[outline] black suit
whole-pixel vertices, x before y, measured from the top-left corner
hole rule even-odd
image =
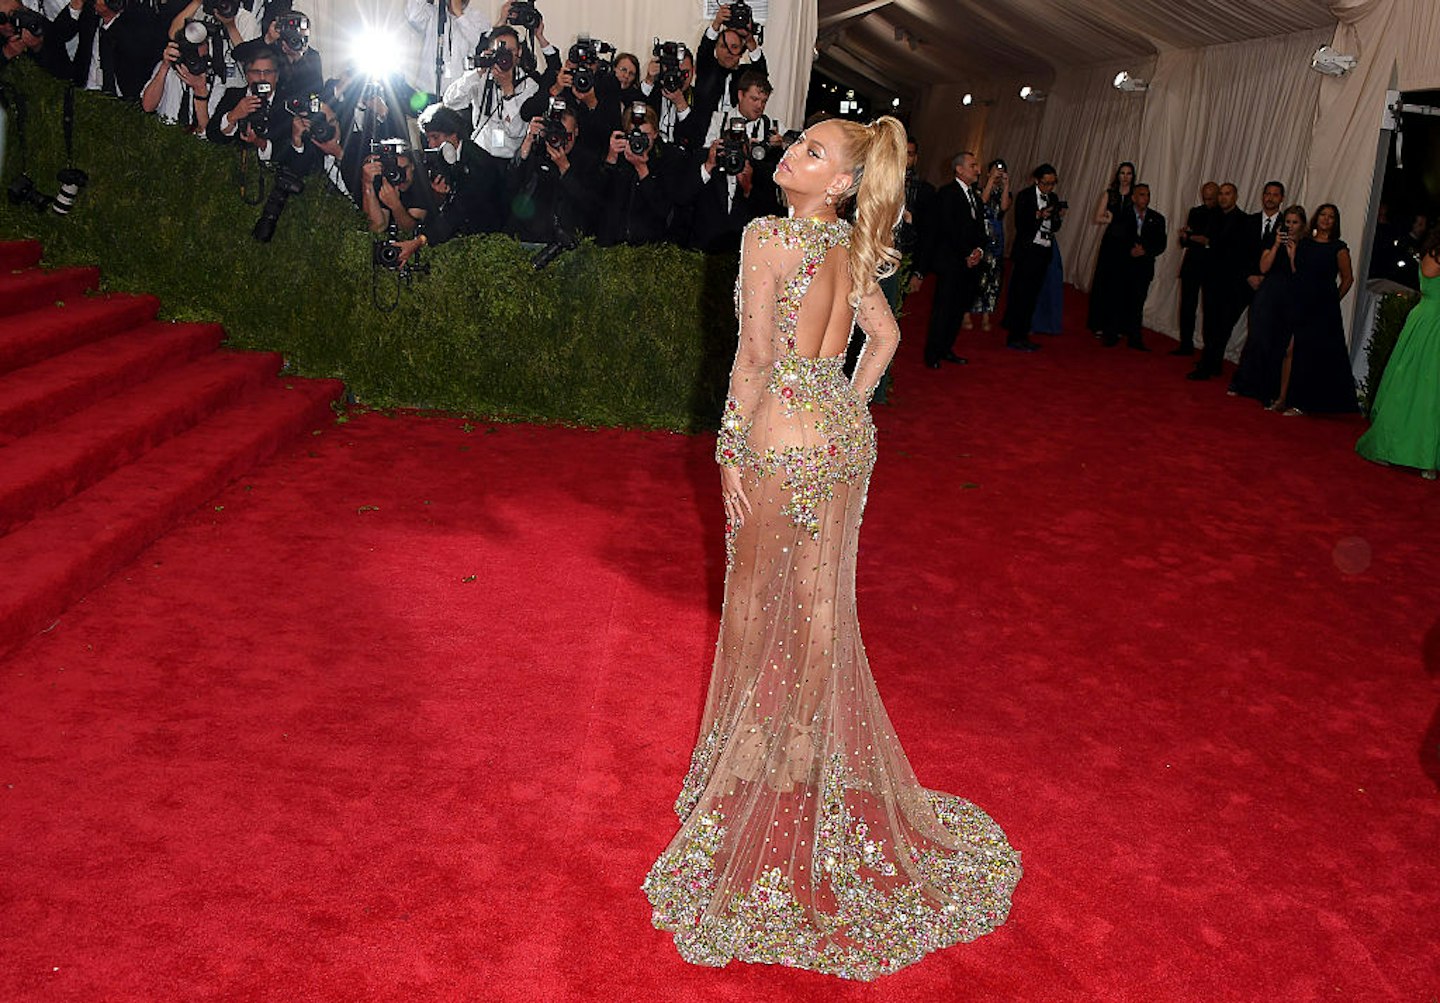
[[[1117,313],[1118,327],[1106,330],[1107,340],[1125,337],[1133,347],[1142,347],[1143,311],[1149,288],[1154,276],[1155,259],[1166,250],[1168,241],[1165,216],[1155,211],[1147,209],[1142,226],[1133,208],[1126,207],[1116,222],[1119,234],[1127,242],[1124,260],[1116,258],[1121,306]],[[1144,253],[1137,257],[1133,252],[1138,245]]]
[[[1032,185],[1020,191],[1015,197],[1013,208],[1015,224],[1015,243],[1011,254],[1012,272],[1005,313],[1002,322],[1007,332],[1007,341],[1016,343],[1028,341],[1036,305],[1050,267],[1053,251],[1051,240],[1044,237],[1043,221],[1038,215],[1041,210],[1037,187]],[[1060,220],[1056,216],[1049,231],[1052,235],[1059,228]],[[1056,198],[1053,194],[1046,199],[1052,205]]]
[[[72,38],[78,37],[76,52],[68,78],[78,87],[85,87],[90,74],[96,36],[99,31],[99,52],[103,93],[138,101],[159,60],[165,44],[164,29],[145,8],[137,4],[120,14],[102,29],[100,16],[88,5],[75,17],[71,8],[64,9],[51,25],[45,43],[62,48]]]
[[[1195,342],[1195,324],[1203,286],[1208,250],[1205,246],[1194,242],[1193,237],[1204,237],[1207,233],[1216,210],[1203,204],[1192,207],[1188,212],[1186,226],[1191,236],[1182,238],[1181,245],[1185,250],[1179,272],[1180,286],[1180,348],[1193,350]]]
[[[1205,343],[1197,372],[1215,376],[1221,372],[1225,351],[1234,328],[1254,294],[1246,278],[1256,270],[1259,252],[1258,227],[1252,225],[1254,218],[1236,208],[1228,212],[1216,212],[1211,221],[1203,294]]]
[[[742,231],[749,222],[772,211],[774,202],[763,189],[759,172],[754,172],[750,194],[746,195],[737,181],[733,197],[729,193],[729,176],[716,172],[705,182],[701,177],[701,168],[706,158],[706,151],[702,150],[680,162],[672,190],[678,207],[689,207],[688,247],[707,252],[735,251],[739,248]]]
[[[969,264],[971,253],[985,246],[986,230],[978,192],[967,198],[968,187],[956,180],[942,187],[931,200],[922,238],[922,247],[917,270],[923,273],[935,273],[937,280],[924,354],[927,365],[937,363],[952,351],[954,339],[966,314],[973,308],[978,294],[981,271],[980,263]]]

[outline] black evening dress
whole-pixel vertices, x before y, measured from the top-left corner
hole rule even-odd
[[[1345,413],[1358,411],[1358,405],[1352,367],[1342,321],[1337,284],[1339,253],[1347,248],[1343,240],[1319,241],[1307,238],[1296,249],[1292,302],[1294,312],[1293,353],[1285,406],[1307,412]]]

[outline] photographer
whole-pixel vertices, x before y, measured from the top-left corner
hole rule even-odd
[[[466,58],[472,55],[490,27],[490,19],[477,0],[437,0],[445,4],[444,36],[438,40],[443,56],[443,67],[439,87],[441,93],[466,72]],[[408,82],[418,90],[430,93],[436,84],[437,25],[438,13],[436,0],[406,0],[406,18],[411,28],[420,39],[417,57]]]
[[[431,208],[432,200],[427,186],[416,182],[416,158],[409,150],[386,144],[380,148],[388,151],[384,154],[374,153],[367,156],[361,167],[362,204],[372,233],[384,233],[393,225],[398,232],[411,233],[423,222]]]
[[[28,52],[47,71],[62,78],[70,75],[69,62],[62,43],[52,42],[51,22],[43,13],[24,6],[17,0],[0,0],[0,54],[0,65],[5,65]]]
[[[304,13],[286,8],[280,8],[266,13],[262,38],[279,56],[279,82],[276,90],[277,108],[282,110],[294,99],[320,92],[324,81],[321,54],[310,46],[310,21]],[[283,132],[274,138],[283,138]]]
[[[678,43],[657,43],[654,54],[647,66],[645,79],[639,85],[645,99],[657,113],[661,137],[668,143],[687,150],[699,148],[710,119],[702,113],[696,113],[694,88],[695,72],[694,57],[688,48]]]
[[[505,164],[516,154],[525,138],[527,125],[520,111],[526,100],[538,91],[538,82],[521,68],[522,55],[519,37],[514,28],[502,24],[491,32],[485,47],[475,58],[475,67],[459,77],[444,91],[443,106],[453,110],[470,109],[474,126],[472,138],[482,151]]]
[[[547,244],[589,228],[587,208],[594,196],[591,184],[597,169],[593,157],[577,146],[578,122],[574,111],[557,100],[546,115],[532,120],[510,174],[510,216],[505,230],[524,242]]]
[[[269,46],[259,45],[243,52],[246,86],[228,88],[212,111],[205,137],[216,144],[242,142],[254,146],[261,159],[268,160],[271,154],[270,136],[272,131],[279,73],[278,56]]]
[[[626,130],[612,131],[607,155],[600,165],[597,190],[599,213],[596,225],[597,242],[603,247],[624,243],[635,245],[660,242],[665,238],[674,204],[672,188],[676,166],[682,157],[660,139],[654,109],[642,101],[631,110]]]
[[[315,174],[324,174],[341,193],[349,196],[349,189],[341,175],[339,164],[343,156],[337,117],[332,107],[321,100],[317,94],[295,100],[287,110],[290,115],[290,135],[288,145],[281,145],[273,159],[277,167],[286,167],[297,177],[303,178]]]
[[[141,96],[141,106],[144,111],[154,113],[167,124],[177,124],[203,137],[210,121],[212,108],[218,105],[222,92],[211,74],[211,39],[202,27],[197,30],[198,21],[185,21],[176,33],[176,38],[166,45],[160,62]],[[205,40],[197,42],[186,37],[187,28],[191,34],[199,35]],[[186,48],[182,53],[182,40]]]
[[[428,149],[422,154],[433,211],[420,210],[419,199],[400,199],[412,220],[419,219],[422,231],[412,238],[394,241],[399,250],[398,264],[404,265],[420,247],[442,244],[456,236],[485,232],[486,221],[495,211],[485,198],[486,186],[479,181],[490,168],[489,158],[472,143],[461,136],[462,121],[455,111],[441,108],[435,110],[424,127]],[[399,226],[404,228],[403,218],[393,204],[386,207]],[[423,196],[425,181],[417,177],[410,188]],[[378,197],[382,204],[385,199],[382,184]],[[377,218],[371,216],[372,229]]]
[[[529,120],[544,115],[551,99],[561,99],[575,112],[579,125],[578,145],[599,158],[608,146],[611,132],[619,125],[618,86],[613,73],[613,63],[603,58],[607,54],[614,55],[614,46],[581,36],[572,47],[564,62],[551,61],[540,81],[540,89],[522,105],[522,114]]]
[[[757,71],[749,70],[741,77],[736,114],[728,117],[717,111],[708,136],[707,158],[699,168],[690,172],[678,195],[680,202],[693,205],[692,231],[689,240],[690,246],[704,251],[729,250],[738,243],[740,232],[753,218],[779,212],[780,205],[773,181],[774,169],[783,150],[783,129],[763,113],[772,89],[766,77]]]
[[[165,45],[164,38],[148,8],[124,0],[71,0],[64,12],[56,17],[47,33],[51,44],[62,45],[75,37],[78,41],[70,79],[77,86],[138,102]]]
[[[174,40],[187,21],[194,20],[218,27],[218,31],[212,32],[210,45],[214,46],[218,43],[221,49],[220,56],[226,75],[218,83],[223,87],[240,85],[243,78],[243,69],[234,57],[234,48],[261,36],[261,26],[258,17],[237,0],[189,0],[178,11],[170,22],[168,36]]]
[[[749,69],[765,74],[769,71],[758,40],[758,30],[747,4],[721,5],[701,42],[696,65],[694,102],[707,122],[717,111],[726,113],[736,105],[739,79]],[[743,62],[748,53],[749,63]]]

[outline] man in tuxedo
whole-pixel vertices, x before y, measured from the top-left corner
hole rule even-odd
[[[1036,352],[1040,346],[1029,338],[1036,306],[1049,269],[1054,251],[1054,236],[1061,224],[1066,204],[1057,197],[1054,190],[1058,180],[1056,168],[1044,162],[1033,171],[1035,184],[1020,191],[1014,199],[1015,242],[1011,257],[1012,273],[1006,308],[1002,323],[1007,332],[1006,346],[1019,351]]]
[[[939,369],[942,362],[964,364],[969,361],[953,353],[953,343],[966,313],[971,309],[978,295],[985,234],[984,218],[978,195],[973,186],[979,175],[979,164],[973,152],[963,151],[952,159],[955,180],[938,191],[932,200],[917,268],[917,274],[935,274],[937,279],[924,354],[928,368]]]
[[[166,42],[163,29],[146,8],[129,0],[70,0],[68,7],[55,18],[51,28],[52,44],[63,45],[72,38],[78,38],[70,79],[77,86],[138,102],[152,75]]]
[[[1285,196],[1285,187],[1282,182],[1273,180],[1263,186],[1261,197],[1261,211],[1251,217],[1249,237],[1253,244],[1253,257],[1247,277],[1247,283],[1252,293],[1258,289],[1266,277],[1260,268],[1260,260],[1264,252],[1275,242],[1282,224],[1281,212]]]
[[[1148,184],[1136,183],[1132,189],[1132,208],[1121,211],[1118,226],[1127,243],[1126,256],[1118,274],[1120,303],[1116,315],[1118,326],[1115,330],[1106,329],[1104,343],[1108,346],[1116,345],[1123,335],[1131,349],[1147,351],[1142,338],[1143,310],[1154,275],[1155,260],[1167,247],[1166,219],[1160,212],[1149,210],[1150,192]]]
[[[1192,356],[1195,349],[1195,324],[1200,301],[1206,262],[1209,225],[1218,203],[1219,185],[1211,180],[1201,187],[1201,204],[1193,207],[1188,211],[1186,223],[1180,232],[1179,245],[1184,251],[1179,272],[1180,288],[1180,345],[1169,354],[1187,357]]]
[[[1252,218],[1237,207],[1237,186],[1227,182],[1219,187],[1216,210],[1207,233],[1207,266],[1203,281],[1204,344],[1200,360],[1186,378],[1192,380],[1205,380],[1220,374],[1227,345],[1236,323],[1249,304],[1253,291],[1247,280],[1254,266],[1258,242],[1253,236]]]

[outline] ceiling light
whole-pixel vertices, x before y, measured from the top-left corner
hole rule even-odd
[[[1046,96],[1044,92],[1038,90],[1028,85],[1020,87],[1019,94],[1022,100],[1033,103],[1037,103],[1045,100]]]
[[[1113,87],[1123,92],[1145,92],[1148,88],[1148,82],[1142,79],[1131,76],[1127,71],[1120,71],[1113,80]]]
[[[1357,60],[1356,56],[1341,53],[1327,45],[1322,45],[1313,53],[1311,61],[1311,68],[1323,74],[1333,76],[1344,76],[1356,66]]]
[[[961,103],[964,106],[970,106],[973,102],[973,95],[968,92],[962,96]]]

